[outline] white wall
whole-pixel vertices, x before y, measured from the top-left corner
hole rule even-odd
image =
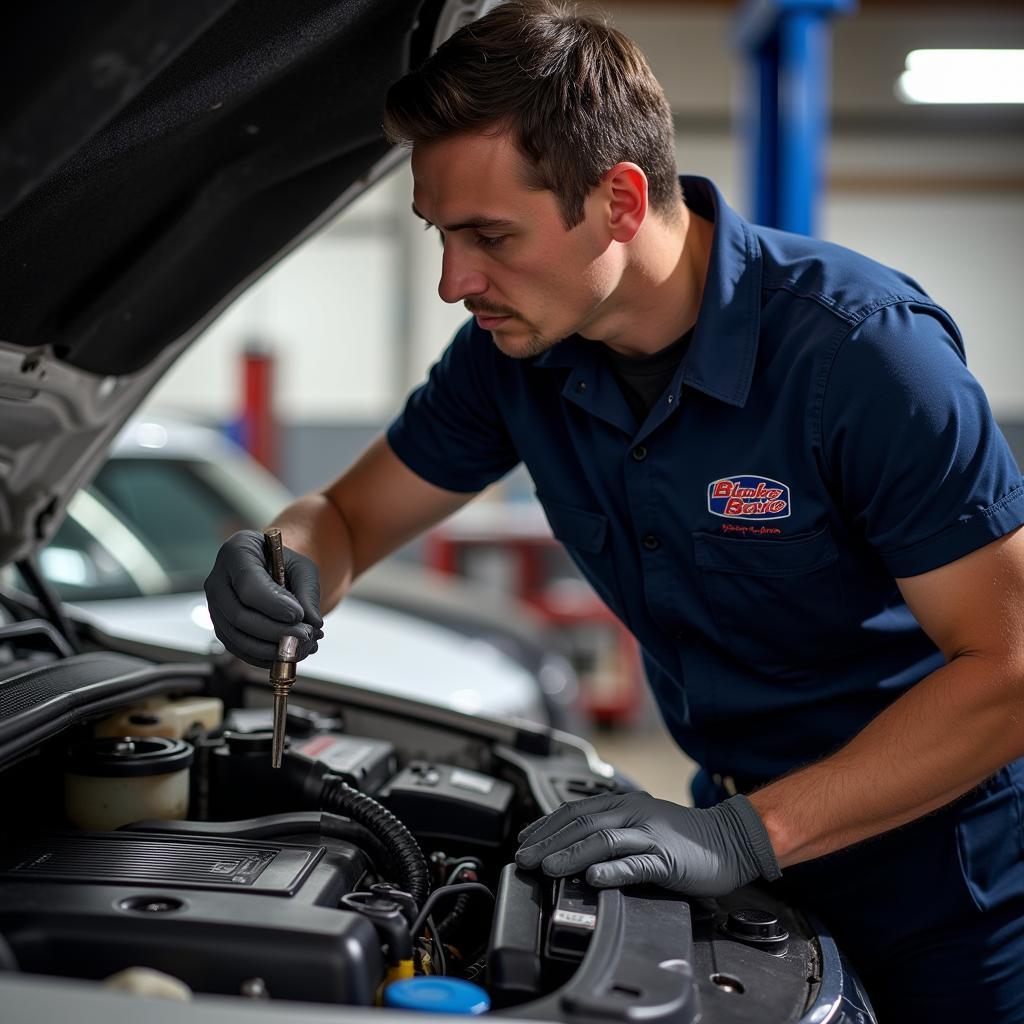
[[[397,176],[390,176],[348,208],[341,219],[296,249],[245,293],[189,349],[150,397],[150,404],[202,417],[228,421],[237,415],[241,391],[241,353],[250,345],[276,356],[277,411],[283,421],[319,423],[350,419],[381,419],[394,405],[403,303],[408,293],[401,286],[401,226],[396,215],[407,191]]]
[[[1001,417],[1024,420],[1024,346],[1020,345],[1016,303],[1024,257],[1024,143],[1019,134],[872,130],[872,110],[882,124],[892,91],[878,83],[897,74],[902,50],[897,39],[915,29],[909,20],[863,15],[837,28],[836,106],[850,116],[866,115],[837,131],[829,155],[830,191],[822,213],[821,234],[909,272],[958,318],[967,339],[969,360]],[[182,359],[152,398],[155,404],[218,420],[237,414],[240,350],[254,338],[279,355],[279,413],[285,422],[319,423],[386,419],[466,317],[461,306],[445,306],[436,294],[441,248],[409,210],[411,178],[405,165],[346,211],[341,219],[279,265],[237,302]],[[680,11],[663,6],[618,12],[614,22],[642,45],[668,94],[679,123],[679,167],[684,171],[714,178],[730,203],[746,213],[745,157],[731,130],[742,101],[742,78],[729,41],[730,19],[720,8]],[[1004,39],[1024,22],[998,27]],[[935,19],[927,15],[930,37],[938,38]]]
[[[1024,260],[1024,204],[1019,198],[959,194],[911,196],[900,194],[862,196],[839,194],[826,206],[825,235],[911,274],[931,296],[954,316],[965,338],[969,366],[982,383],[997,416],[1018,421],[1024,414],[1024,353],[1015,311]]]

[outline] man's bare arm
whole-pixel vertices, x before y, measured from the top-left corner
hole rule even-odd
[[[774,782],[753,794],[751,800],[765,823],[777,857],[783,867],[829,853],[915,819],[955,799],[1012,760],[1024,755],[1024,532],[1024,527],[950,564],[918,576],[896,580],[909,608],[946,658],[946,664],[910,689],[834,755]]]
[[[382,558],[461,507],[473,497],[472,493],[451,492],[434,486],[416,475],[393,453],[383,436],[374,441],[351,467],[324,490],[300,497],[275,518],[273,525],[281,529],[285,545],[311,558],[319,567],[321,583],[321,612],[329,611],[344,596],[353,579]]]

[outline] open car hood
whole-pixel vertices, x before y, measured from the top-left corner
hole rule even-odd
[[[0,565],[26,556],[52,536],[69,498],[97,469],[114,434],[177,356],[242,290],[403,157],[385,141],[380,125],[385,89],[460,25],[483,15],[495,0],[294,0],[197,0],[183,5],[148,0],[107,0],[91,4],[51,3],[18,6],[0,40],[0,78],[11,101],[0,114]]]

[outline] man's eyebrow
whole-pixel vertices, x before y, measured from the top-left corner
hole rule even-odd
[[[468,228],[478,229],[483,228],[511,228],[515,226],[513,221],[507,219],[491,218],[480,216],[473,216],[456,224],[442,225],[444,231],[452,232]],[[412,204],[411,208],[413,213],[429,225],[432,223]]]

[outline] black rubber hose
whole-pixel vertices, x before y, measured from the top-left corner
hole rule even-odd
[[[404,824],[380,803],[350,786],[337,776],[327,775],[324,779],[320,799],[321,809],[345,816],[366,828],[382,842],[399,874],[395,881],[415,899],[417,908],[422,908],[429,892],[428,868],[419,845]]]
[[[443,936],[448,936],[464,914],[470,898],[468,894],[462,894],[455,901],[453,908],[438,924],[439,933]],[[468,880],[478,880],[477,874],[481,868],[480,863],[473,858],[465,858],[457,863],[449,875],[447,884],[453,883],[463,870],[470,869],[475,873]]]
[[[495,901],[494,895],[488,887],[478,882],[469,882],[446,885],[434,890],[420,909],[419,913],[411,928],[411,933],[414,939],[418,937],[422,930],[426,920],[431,913],[435,904],[441,899],[454,895],[465,893],[479,892],[486,895],[493,905]]]
[[[469,898],[468,894],[462,894],[456,900],[453,909],[442,919],[438,925],[438,931],[441,936],[448,936],[453,928],[462,917],[469,902]]]

